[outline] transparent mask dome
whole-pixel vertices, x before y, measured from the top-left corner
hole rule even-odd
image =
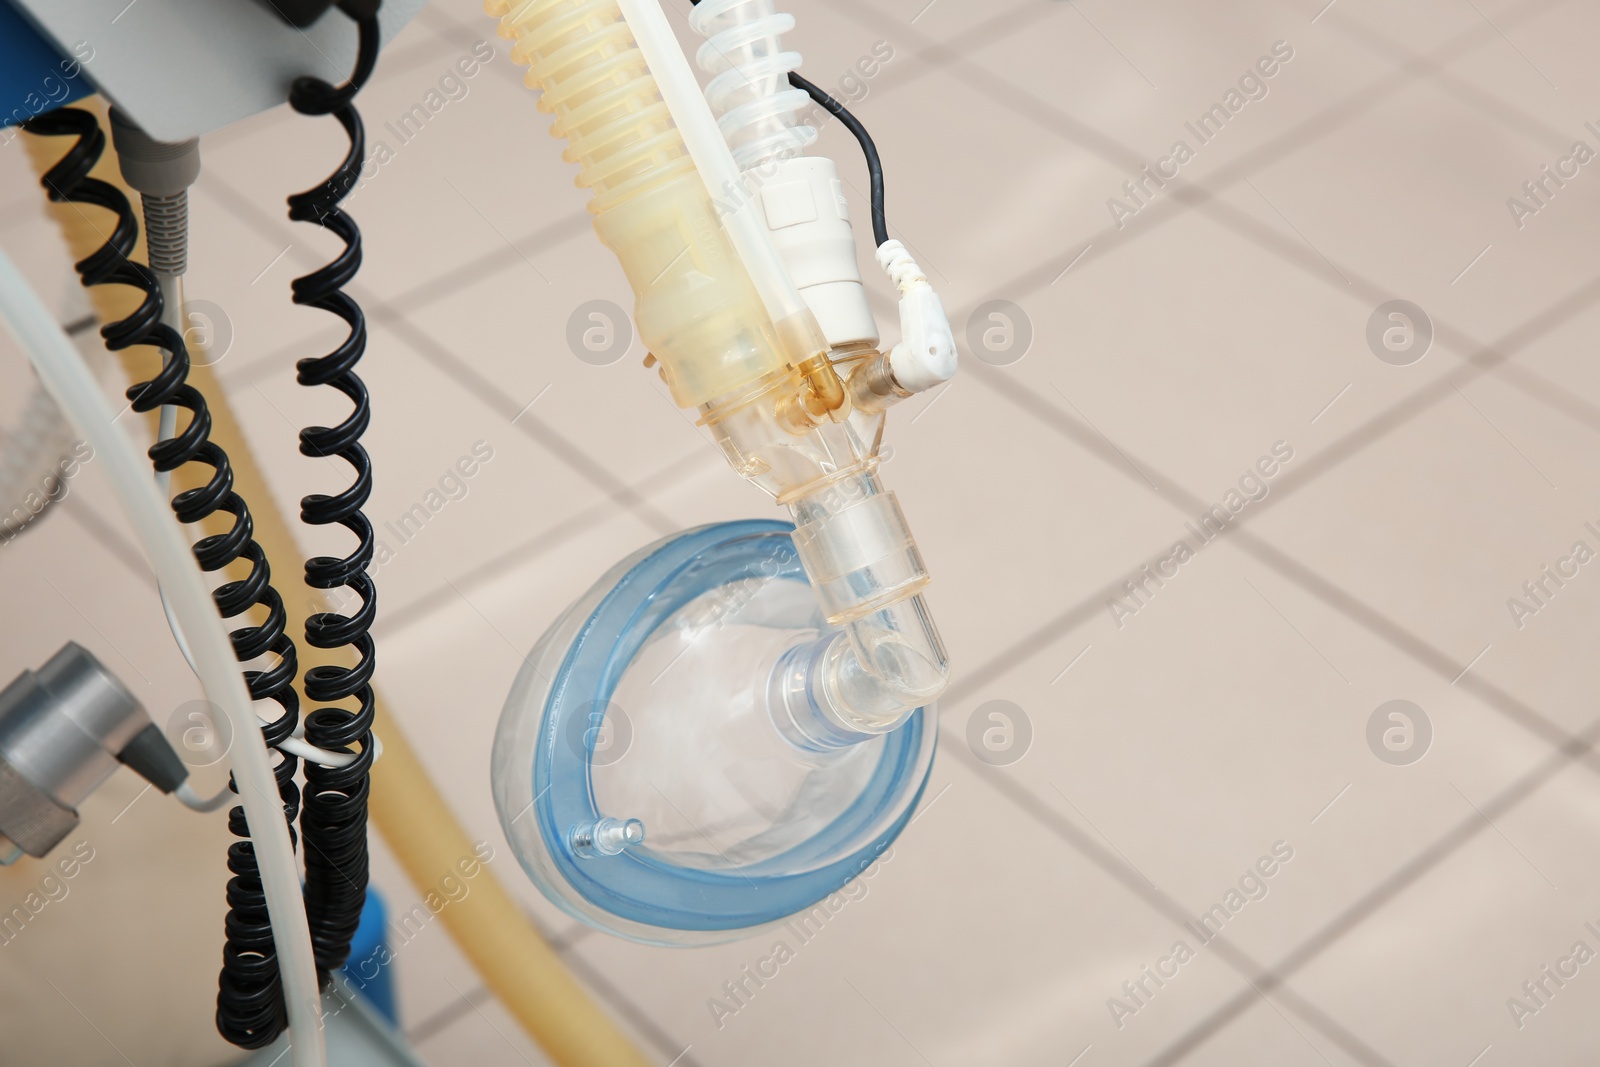
[[[811,906],[854,878],[893,841],[909,817],[930,770],[936,731],[923,709],[889,732],[823,751],[792,741],[773,714],[782,655],[828,633],[784,522],[746,521],[701,527],[658,541],[615,566],[553,626],[527,658],[502,715],[493,756],[493,786],[501,822],[521,863],[546,896],[576,918],[622,936],[655,944],[703,944],[736,938]]]

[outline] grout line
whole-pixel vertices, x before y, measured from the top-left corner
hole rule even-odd
[[[448,176],[440,175],[441,179],[452,189],[463,202],[489,226],[508,248],[517,253],[524,263],[543,281],[548,285],[553,284],[516,245],[509,237],[450,180]]]
[[[1441,678],[1454,678],[1453,685],[1467,675],[1450,655],[1433,646],[1248,529],[1251,518],[1241,518],[1228,535],[1236,547],[1307,592]],[[1058,634],[1072,628],[1100,610],[1099,603],[1106,590],[1102,589],[996,656],[972,670],[953,686],[944,700],[946,707],[956,706],[965,695],[1010,669],[1015,663],[1045,646]],[[1474,676],[1465,685],[1494,711],[1554,747],[1569,744],[1573,737],[1554,721],[1498,686]],[[1079,426],[1053,406],[1028,393],[1020,393],[1016,401],[1052,429],[1071,440],[1111,468],[1126,475],[1125,468]],[[1192,511],[1206,505],[1167,477],[1158,473],[1164,487],[1158,494],[1172,505]],[[1004,376],[977,376],[996,389],[1020,388]],[[1280,504],[1291,483],[1280,482],[1277,499]],[[1600,762],[1586,764],[1590,770],[1600,773]],[[1115,582],[1105,587],[1115,591]]]
[[[1136,65],[1129,58],[1110,38],[1081,11],[1073,0],[1067,0],[1068,6],[1088,25],[1093,29],[1110,48],[1153,89],[1158,89],[1154,82]]]
[[[391,303],[412,313],[491,275],[523,256],[522,247],[526,245],[547,246],[564,242],[592,229],[587,210],[562,217],[504,245],[495,247],[435,277],[393,297]]]
[[[1371,53],[1393,61],[1397,59],[1409,63],[1421,61],[1430,82],[1482,117],[1499,124],[1506,131],[1535,140],[1534,132],[1542,139],[1541,147],[1552,152],[1564,152],[1571,143],[1569,133],[1550,126],[1538,117],[1478,88],[1470,82],[1455,75],[1444,65],[1431,63],[1424,55],[1411,52],[1354,20],[1335,19],[1332,24],[1347,37]],[[1539,15],[1548,7],[1560,7],[1570,0],[1556,0],[1548,5],[1539,5]]]
[[[1054,781],[1050,781],[1051,787],[1092,831],[1111,848],[1124,863],[1144,880],[1157,895],[1170,896],[1151,879],[1092,821],[1081,810]]]
[[[843,979],[869,1008],[883,1020],[929,1067],[934,1067],[933,1063],[900,1027],[896,1024],[869,999],[865,995],[858,986],[847,977]]]
[[[487,41],[494,36],[498,19],[485,19],[481,24],[487,28],[480,32],[475,28],[480,24],[477,18],[470,24],[452,15],[437,4],[428,4],[418,13],[418,19],[440,36],[458,47],[469,47],[479,41]],[[488,65],[503,73],[502,76],[512,81],[518,89],[529,95],[529,99],[536,99],[523,83],[524,69],[509,61],[499,61],[499,49],[497,45],[497,55]]]
[[[1511,810],[1572,763],[1593,754],[1593,746],[1600,733],[1600,720],[1594,722],[1487,802],[1489,811],[1466,817],[1378,883],[1284,957],[1272,970],[1260,973],[1255,981],[1287,991],[1287,979],[1318,957],[1344,935],[1481,834],[1489,825],[1490,811],[1497,816]],[[1145,1066],[1166,1067],[1179,1061],[1245,1011],[1251,1002],[1250,994],[1236,995],[1190,1028]]]
[[[658,534],[665,535],[677,532],[682,527],[576,444],[535,418],[516,423],[516,428],[618,505],[632,513]],[[385,324],[415,352],[463,389],[506,418],[514,418],[516,402],[474,367],[438,342],[418,326],[380,302],[366,301],[371,319]]]
[[[519,660],[526,658],[526,652],[520,649],[475,603],[450,580],[446,579],[447,583],[477,616],[495,632],[513,652]]]
[[[1132,470],[1139,474],[1149,487],[1159,494],[1159,490],[1140,466],[1134,462],[1122,448],[1116,444],[1068,398],[1064,392],[1052,381],[1051,386],[1062,398],[1079,418],[1083,422],[1093,430],[1105,444],[1112,448]]]
[[[1528,865],[1532,869],[1555,890],[1559,891],[1559,887],[1504,833],[1496,823],[1491,819],[1452,781],[1452,787],[1473,810],[1479,814],[1484,820]]]
[[[1344,280],[1347,286],[1351,284],[1350,278],[1317,246],[1310,240],[1308,236],[1285,215],[1247,176],[1244,181],[1305,243],[1309,247],[1314,251]]]
[[[1304,633],[1301,629],[1297,626],[1274,604],[1245,576],[1244,581],[1299,637],[1337,674],[1345,681],[1347,685],[1351,684],[1349,679]]]
[[[1004,772],[981,762],[963,746],[953,745],[946,751],[1038,824],[1150,907],[1154,912],[1181,928],[1191,919],[1188,909],[1180,902],[1155,888],[1149,881],[1051,805]],[[1363,1064],[1390,1067],[1387,1060],[1323,1011],[1285,986],[1279,997],[1294,1011]],[[1264,972],[1264,965],[1220,935],[1209,942],[1223,962],[1240,975]]]
[[[1492,26],[1464,32],[1429,57],[1408,64],[1301,124],[1289,133],[1218,170],[1207,185],[1176,189],[1169,201],[1152,206],[1153,219],[1138,228],[1142,235],[1188,211],[1197,211],[1263,250],[1304,269],[1305,256],[1297,246],[1286,247],[1282,236],[1226,204],[1211,189],[1222,189],[1247,178],[1249,173],[1331,133],[1333,129],[1383,102],[1394,88],[1416,79],[1421,64],[1468,53],[1493,38]],[[1111,165],[1135,168],[1143,164],[1129,148],[934,41],[918,55],[947,54],[946,66],[973,88],[1073,145],[1094,152]],[[1496,371],[1508,382],[1531,397],[1595,429],[1600,429],[1600,411],[1535,373],[1519,368]],[[1043,282],[1038,276],[1048,262],[1014,277],[998,289],[1012,293],[1031,292]],[[1471,338],[1436,320],[1436,340],[1446,348],[1476,348]],[[1518,21],[1533,17],[1567,0],[1534,0],[1519,13]],[[1358,297],[1381,300],[1388,290],[1362,277]],[[1096,240],[1115,240],[1119,230],[1113,226],[1095,235]],[[847,15],[871,10],[852,6],[843,9]],[[838,10],[845,0],[824,0]],[[1308,271],[1313,276],[1326,283],[1320,271]],[[1331,118],[1321,130],[1312,131],[1317,124]]]
[[[501,574],[507,566],[530,565],[546,552],[555,549],[618,514],[610,500],[591,506],[455,578],[463,590],[470,590],[486,579]],[[455,594],[449,584],[433,590],[381,617],[373,632],[387,640],[420,621],[441,604],[452,600]],[[672,487],[714,458],[697,449],[686,456],[642,478],[637,491],[662,490]]]
[[[1272,555],[1274,569],[1300,574],[1303,587],[1317,586],[1323,600],[1341,605],[1341,610],[1398,647],[1403,644],[1411,656],[1437,671],[1455,672],[1456,663],[1368,607],[1324,581],[1302,565],[1249,533],[1246,518],[1233,527],[1233,536],[1247,553],[1263,560]],[[1283,500],[1447,395],[1452,382],[1435,382],[1404,398],[1323,449],[1308,464],[1279,482],[1273,504],[1267,504],[1257,512],[1281,505]],[[1115,579],[992,659],[969,671],[952,688],[947,700],[953,704],[959,695],[986,683],[1099,612],[1101,598],[1117,595]],[[1475,370],[1480,362],[1501,362],[1586,309],[1600,289],[1599,277],[1492,343],[1473,358]],[[984,374],[975,367],[968,375],[999,392],[1043,424],[1118,471],[1124,470],[1096,441],[1054,407],[1002,374]],[[1508,706],[1512,718],[1549,727],[1548,723],[1506,693],[1485,685],[1479,694]],[[1167,501],[1186,510],[1205,507],[1206,503],[1163,477]],[[1553,744],[1565,737],[1558,729]]]
[[[696,1059],[688,1056],[688,1048],[673,1038],[630,998],[626,995],[603,974],[579,954],[563,952],[562,958],[579,979],[588,985],[643,1037],[659,1051],[668,1055],[676,1054],[681,1067],[703,1067]]]
[[[1516,45],[1482,10],[1474,0],[1467,0],[1468,3],[1483,20],[1494,29],[1497,34],[1537,73],[1554,89],[1560,93],[1559,87]]]
[[[356,293],[369,323],[383,323],[418,356],[479,401],[508,420],[516,414],[517,402],[473,366],[445,347],[387,302],[357,288]],[[661,534],[675,533],[680,527],[583,450],[556,431],[532,419],[517,425],[517,429],[578,475]],[[282,224],[267,217],[227,182],[214,181],[210,193],[239,221],[262,235],[282,236]]]
[[[486,985],[480,984],[447,1005],[435,1011],[413,1026],[405,1030],[406,1041],[414,1046],[422,1043],[444,1030],[484,1003],[497,999]]]
[[[467,999],[467,995],[458,988],[447,976],[445,981],[483,1022],[500,1037],[503,1043],[514,1051],[523,1062],[529,1064],[529,1067],[534,1067],[532,1062],[483,1012],[480,1006],[473,1003]]]
[[[1247,978],[1246,980],[1258,994],[1261,1000],[1277,1014],[1301,1036],[1302,1040],[1326,1062],[1330,1067],[1334,1067],[1332,1062],[1322,1050],[1312,1043],[1307,1035],[1297,1026],[1252,982]]]
[[[275,372],[293,370],[295,360],[311,349],[327,349],[348,338],[349,328],[342,320],[330,320],[329,324],[257,358],[233,365],[226,372],[219,366],[217,372],[224,386],[230,390],[254,386]]]
[[[1457,387],[1456,391],[1461,397],[1501,438],[1514,451],[1553,489],[1560,490],[1553,481],[1494,423],[1490,420],[1486,414]]]

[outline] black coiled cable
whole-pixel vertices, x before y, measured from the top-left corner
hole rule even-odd
[[[296,112],[310,116],[334,115],[350,137],[350,149],[339,168],[320,186],[288,198],[290,220],[314,223],[340,236],[346,247],[333,262],[292,282],[293,302],[337,314],[351,327],[348,337],[328,355],[297,361],[297,381],[303,386],[332,386],[352,401],[352,413],[336,427],[312,426],[300,431],[300,453],[314,457],[341,457],[355,470],[355,480],[334,495],[312,494],[301,499],[301,520],[311,526],[341,525],[357,537],[357,547],[346,557],[316,556],[305,561],[305,579],[312,589],[346,589],[361,600],[352,616],[330,611],[313,614],[306,620],[305,639],[309,646],[326,649],[351,646],[361,654],[355,666],[321,665],[305,671],[305,699],[319,705],[355,698],[356,709],[323,705],[305,716],[305,739],[318,748],[357,755],[346,767],[334,768],[308,762],[301,825],[305,846],[307,912],[320,979],[344,965],[365,901],[368,879],[367,806],[373,745],[375,647],[369,631],[376,613],[376,589],[368,570],[376,544],[372,525],[362,511],[372,487],[371,462],[359,440],[371,421],[368,392],[354,370],[366,348],[367,332],[361,308],[342,288],[356,275],[362,257],[359,227],[338,205],[354,186],[365,158],[364,128],[352,100],[373,72],[380,42],[375,12],[357,15],[359,39],[356,67],[347,83],[339,87],[309,76],[294,81],[289,102]]]
[[[221,615],[230,620],[260,607],[266,617],[230,632],[233,650],[243,663],[272,653],[277,661],[267,669],[242,672],[253,701],[275,700],[283,714],[262,728],[267,745],[275,749],[298,725],[298,698],[292,684],[297,672],[296,646],[287,632],[283,599],[272,585],[269,564],[255,539],[249,508],[233,487],[233,475],[226,452],[209,438],[211,419],[203,394],[186,382],[191,363],[181,334],[162,321],[163,300],[156,276],[147,265],[130,260],[139,229],[128,198],[115,186],[88,176],[104,152],[106,138],[94,113],[65,107],[26,121],[24,130],[41,136],[76,136],[77,142],[41,179],[51,201],[98,206],[114,213],[117,221],[106,244],[75,265],[84,285],[121,284],[141,290],[144,300],[133,313],[100,329],[108,349],[116,351],[139,345],[155,345],[168,355],[157,376],[126,391],[134,411],[145,413],[167,405],[183,408],[191,415],[185,427],[148,450],[156,471],[172,471],[194,461],[213,469],[207,484],[178,493],[171,502],[179,521],[194,524],[221,510],[233,516],[231,529],[196,541],[194,552],[203,571],[215,572],[242,558],[252,567],[246,577],[220,585],[212,594]],[[287,1024],[265,895],[243,808],[235,805],[229,813],[229,829],[242,840],[229,846],[226,939],[217,1006],[217,1026],[224,1037],[238,1046],[257,1049],[273,1040]],[[292,837],[301,797],[295,779],[298,759],[280,750],[274,772]]]

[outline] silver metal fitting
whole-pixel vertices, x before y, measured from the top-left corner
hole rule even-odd
[[[14,862],[23,853],[42,858],[80,822],[76,808],[115,771],[120,760],[168,793],[184,779],[188,772],[138,701],[96,658],[76,643],[69,642],[36,671],[25,671],[0,693],[0,863]]]

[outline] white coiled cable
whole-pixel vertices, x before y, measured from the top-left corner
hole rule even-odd
[[[817,138],[817,129],[800,121],[800,113],[812,104],[806,91],[791,86],[787,76],[800,67],[802,58],[798,52],[784,50],[780,36],[796,27],[794,16],[776,11],[774,0],[701,0],[688,17],[691,29],[708,39],[696,52],[696,64],[713,76],[705,90],[706,99],[719,117],[718,124],[741,170],[747,171],[771,160],[801,155]]]

